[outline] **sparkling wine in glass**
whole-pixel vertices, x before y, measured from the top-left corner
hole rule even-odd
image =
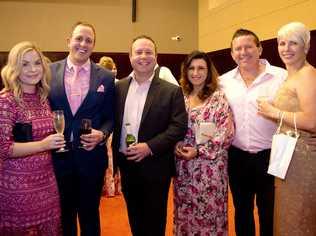
[[[92,131],[92,123],[90,119],[83,119],[81,120],[80,131],[80,136],[86,134],[90,134]],[[83,148],[84,147],[82,143],[81,145],[80,143],[79,148]]]
[[[55,110],[57,111],[53,111],[53,122],[55,131],[59,134],[63,134],[65,126],[65,123],[64,114],[62,110]],[[68,151],[63,147],[59,149],[55,152],[63,152]]]
[[[270,102],[271,102],[271,95],[270,91],[268,87],[262,87],[264,88],[260,88],[260,91],[259,89],[257,100],[261,101]]]

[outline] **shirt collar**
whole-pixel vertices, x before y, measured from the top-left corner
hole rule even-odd
[[[275,72],[270,64],[267,60],[263,59],[262,60],[265,65],[265,69],[264,73],[271,74],[272,76]]]
[[[90,70],[91,64],[91,62],[89,58],[84,64],[80,66],[80,69],[84,69],[86,72]],[[73,70],[74,72],[74,67],[77,66],[73,64],[70,59],[68,55],[67,59],[67,63],[66,61],[68,71],[69,70]]]
[[[154,72],[159,66],[158,63],[157,62],[154,68]],[[127,76],[132,77],[133,77],[133,75],[134,71],[133,71]]]
[[[260,64],[264,64],[265,65],[265,69],[264,70],[259,76],[261,77],[267,74],[274,75],[274,72],[272,67],[269,62],[265,59],[260,59],[259,62]],[[241,78],[241,76],[239,70],[239,66],[238,66],[234,69],[233,70],[233,78],[237,79]]]
[[[144,83],[151,83],[154,77],[155,73],[155,71],[153,71],[153,73],[148,80],[144,81]],[[135,77],[135,73],[133,70],[130,75],[130,76],[134,82],[137,82],[135,83],[140,84],[136,81]]]

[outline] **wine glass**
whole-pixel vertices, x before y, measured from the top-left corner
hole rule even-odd
[[[92,123],[90,119],[83,119],[81,120],[80,131],[80,136],[86,134],[90,134],[92,131]],[[84,147],[83,144],[80,143],[79,148],[83,148]]]
[[[262,101],[270,102],[272,98],[271,97],[271,93],[268,87],[262,87],[264,88],[260,88],[258,92],[258,95],[257,100]]]
[[[65,120],[63,110],[55,110],[57,111],[53,111],[53,122],[55,131],[59,134],[63,134],[65,126]],[[63,147],[59,149],[55,152],[64,152],[69,151]]]

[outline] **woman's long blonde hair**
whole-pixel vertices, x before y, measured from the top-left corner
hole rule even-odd
[[[44,58],[44,56],[38,47],[33,43],[28,41],[24,41],[17,44],[10,50],[7,63],[1,71],[1,75],[4,87],[0,92],[1,94],[5,92],[12,92],[16,100],[20,103],[23,92],[20,80],[19,81],[19,76],[21,72],[22,68],[22,61],[24,54],[32,50],[36,51],[41,59],[41,61],[43,68],[43,76],[40,81],[37,85],[37,92],[40,96],[41,101],[43,102],[47,99],[49,92],[50,88],[49,86],[51,78],[51,75],[49,67]]]

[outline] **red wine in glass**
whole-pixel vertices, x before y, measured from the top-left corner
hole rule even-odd
[[[80,129],[79,133],[80,131],[80,137],[81,135],[90,134],[92,131],[92,127],[91,120],[89,119],[82,119],[81,122]],[[79,148],[83,148],[83,144],[80,143]]]

